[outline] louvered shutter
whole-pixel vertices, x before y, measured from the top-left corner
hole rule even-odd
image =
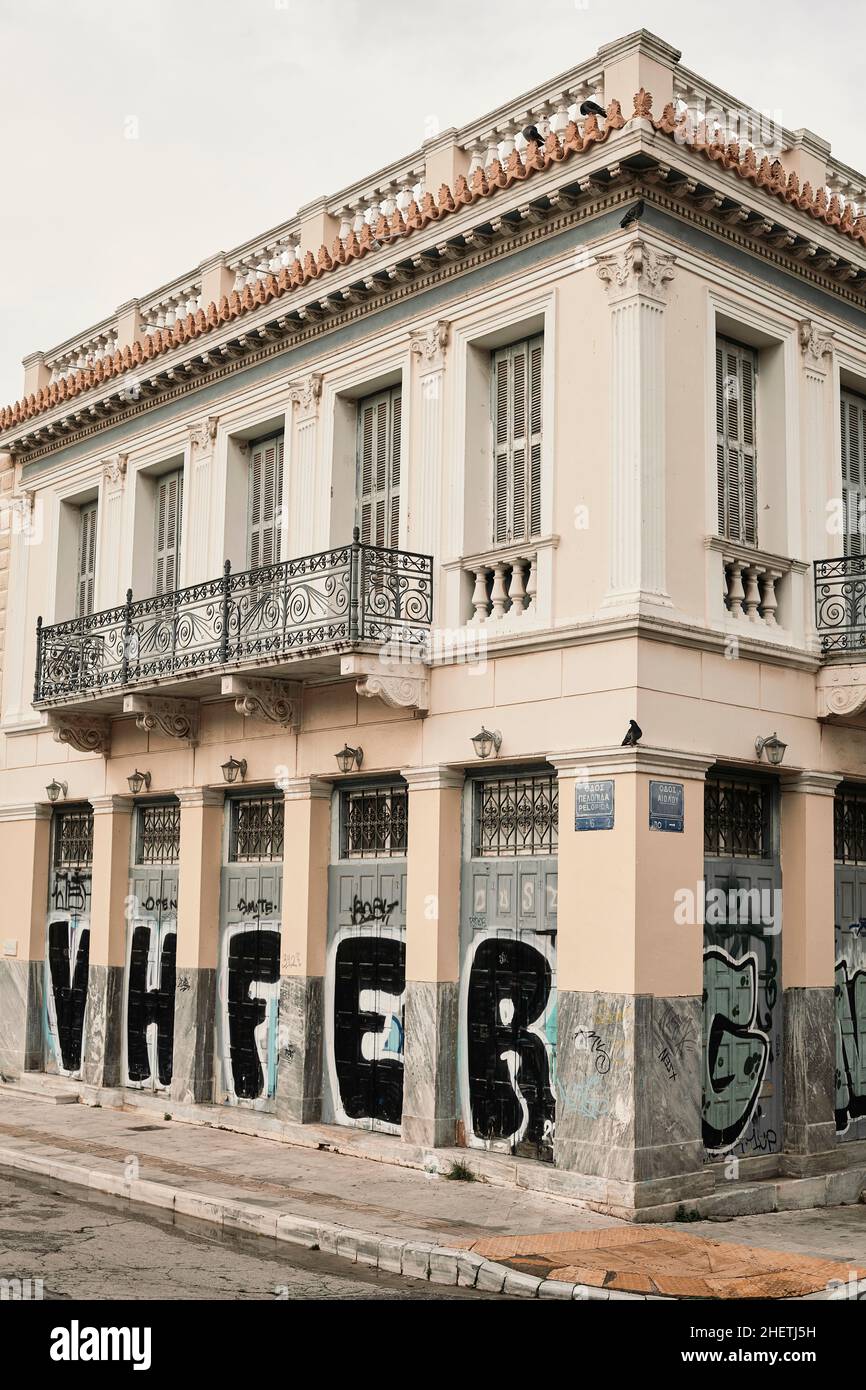
[[[716,348],[717,506],[719,534],[728,539],[751,545],[757,545],[756,380],[756,355],[753,349],[718,338]]]
[[[358,482],[357,514],[362,542],[384,548],[396,548],[399,543],[399,501],[402,399],[399,387],[359,401]]]
[[[159,479],[157,487],[155,537],[154,592],[158,594],[174,591],[178,587],[179,574],[182,509],[182,473],[178,471]]]
[[[538,536],[541,531],[542,399],[543,363],[543,339],[539,337],[498,350],[493,356],[494,473],[493,480],[493,541],[498,544],[517,542]]]
[[[76,610],[79,617],[93,612],[96,556],[97,506],[95,502],[81,507],[79,514],[79,537]]]
[[[257,569],[279,563],[281,552],[281,531],[280,522],[282,495],[283,451],[283,436],[278,436],[252,444],[250,452],[249,490],[249,569]]]
[[[866,552],[861,531],[861,512],[866,510],[866,474],[864,470],[864,445],[866,434],[866,398],[847,392],[842,392],[840,402],[842,458],[842,487],[845,534],[844,539],[844,555],[858,556]]]

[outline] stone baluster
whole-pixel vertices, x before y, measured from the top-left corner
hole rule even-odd
[[[339,229],[338,234],[340,239],[343,243],[353,228],[355,216],[355,209],[349,205],[344,205],[339,214]]]
[[[493,161],[499,158],[499,136],[495,129],[490,132],[488,139],[487,149],[484,158],[484,165],[485,169],[489,168]]]
[[[488,617],[490,610],[488,593],[487,578],[489,571],[488,567],[480,565],[466,571],[474,576],[474,587],[471,601],[474,611],[471,621],[475,623],[484,623]]]
[[[767,569],[760,575],[762,615],[767,626],[773,626],[777,625],[776,613],[778,605],[776,594],[776,585],[781,576],[781,572],[777,570]]]
[[[758,568],[752,564],[743,567],[742,573],[744,581],[743,611],[746,618],[753,622],[758,621],[760,615],[761,597],[758,580],[759,572]]]
[[[529,615],[535,614],[538,575],[537,558],[537,552],[528,557],[528,572],[526,582],[526,600],[524,612]]]
[[[726,563],[725,568],[727,583],[726,604],[731,616],[736,619],[740,618],[743,614],[743,602],[745,595],[742,580],[742,563],[735,559]]]
[[[470,154],[470,159],[467,177],[470,181],[477,168],[483,168],[485,164],[484,148],[484,144],[480,137],[475,137],[466,148]]]
[[[506,570],[511,568],[506,562],[498,561],[493,566],[493,580],[490,598],[491,604],[491,618],[495,620],[502,619],[505,615],[509,597],[506,581]]]
[[[526,591],[524,579],[524,568],[529,563],[523,558],[517,558],[512,562],[509,590],[509,597],[511,601],[510,616],[517,618],[523,617],[525,610]]]

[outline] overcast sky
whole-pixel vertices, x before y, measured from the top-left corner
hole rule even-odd
[[[772,113],[788,128],[809,127],[831,141],[835,156],[859,169],[866,168],[862,73],[866,12],[861,0],[764,0],[747,6],[658,0],[394,0],[54,0],[0,0],[0,246],[0,405],[21,395],[23,355],[55,345],[202,261],[278,224],[319,193],[331,193],[419,146],[429,117],[456,127],[595,53],[599,45],[643,25],[682,50],[684,63],[745,102]]]

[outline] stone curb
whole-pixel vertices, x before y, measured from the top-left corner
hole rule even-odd
[[[185,1215],[228,1228],[304,1246],[406,1277],[530,1298],[590,1301],[617,1299],[646,1301],[646,1295],[534,1277],[465,1250],[438,1245],[430,1241],[408,1240],[280,1212],[231,1199],[202,1194],[151,1180],[133,1179],[57,1159],[45,1158],[21,1149],[0,1147],[0,1162],[6,1166]]]

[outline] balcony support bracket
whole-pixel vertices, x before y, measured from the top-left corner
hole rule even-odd
[[[825,720],[844,718],[854,718],[866,711],[866,661],[865,663],[826,666],[819,672],[817,682],[817,718]]]
[[[393,664],[357,656],[343,658],[342,665],[343,674],[355,674],[357,694],[368,698],[378,698],[390,708],[411,709],[416,717],[423,717],[429,709],[429,677],[427,671],[417,662]]]
[[[170,738],[185,741],[192,745],[197,744],[199,728],[199,701],[176,699],[163,697],[153,698],[132,694],[124,697],[124,713],[135,713],[137,727],[144,732],[158,732]]]
[[[49,726],[52,730],[55,741],[69,746],[80,752],[100,753],[105,758],[110,756],[111,738],[111,726],[109,717],[90,714],[62,713],[51,712],[48,717]]]
[[[222,677],[222,694],[234,697],[236,711],[246,718],[278,725],[293,733],[300,732],[302,711],[302,683],[293,681],[256,679],[230,675]]]

